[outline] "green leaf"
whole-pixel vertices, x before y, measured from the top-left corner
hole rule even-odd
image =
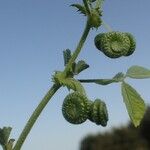
[[[89,65],[85,63],[86,62],[82,60],[78,62],[75,67],[75,72],[74,70],[75,74],[78,74],[84,70],[90,67],[89,66]]]
[[[69,77],[66,78],[63,73],[63,72],[58,71],[54,73],[56,74],[54,75],[52,80],[54,80],[52,81],[63,86],[65,86],[69,89],[71,89],[75,91],[82,92],[80,93],[85,94],[85,92],[84,88],[81,83],[77,80],[73,78]]]
[[[76,8],[77,8],[80,13],[85,15],[86,16],[87,15],[86,8],[83,6],[79,4],[72,4],[71,6],[75,7]]]
[[[64,87],[65,85],[68,89],[72,89],[72,90],[80,92],[85,95],[85,91],[81,83],[73,78],[67,78],[62,80],[61,79],[61,83]]]
[[[122,82],[122,94],[124,101],[125,104],[130,118],[136,128],[139,125],[144,115],[146,107],[145,106],[144,100],[141,97],[135,89],[128,84],[124,82]]]
[[[67,49],[63,51],[64,63],[65,67],[69,61],[71,57],[71,51],[68,49]]]
[[[3,127],[3,129],[0,128],[0,144],[2,145],[6,145],[8,141],[12,128],[10,127]]]
[[[127,75],[127,77],[139,79],[150,78],[150,70],[140,66],[133,66],[131,67],[127,70],[126,77]]]

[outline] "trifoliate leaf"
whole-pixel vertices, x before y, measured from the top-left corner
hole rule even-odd
[[[10,127],[3,127],[3,129],[0,128],[0,144],[2,145],[6,145],[8,141],[12,128]]]
[[[75,74],[78,74],[84,70],[90,67],[89,66],[89,65],[85,63],[86,62],[82,60],[78,62],[75,67]]]
[[[144,101],[135,89],[128,84],[124,82],[122,82],[122,94],[124,101],[125,104],[130,118],[133,123],[135,127],[139,126],[140,123],[144,115],[146,107],[145,106]]]
[[[69,61],[71,57],[71,51],[68,49],[67,49],[63,51],[64,63],[65,67],[66,65]]]
[[[86,13],[86,8],[83,6],[79,4],[72,4],[71,6],[75,7],[76,8],[77,8],[80,13],[85,15],[86,17],[87,11]]]
[[[150,70],[146,68],[139,66],[134,66],[130,67],[127,71],[126,75],[127,77],[139,79],[150,78]]]

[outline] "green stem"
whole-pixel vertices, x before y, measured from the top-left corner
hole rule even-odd
[[[83,83],[96,83],[94,82],[98,79],[79,79],[78,81],[82,82]]]
[[[45,107],[51,98],[55,93],[61,86],[57,84],[54,84],[44,97],[33,113],[28,121],[21,134],[20,135],[20,136],[13,149],[14,150],[20,150],[26,138],[33,126],[37,119],[41,113],[42,111]]]
[[[62,86],[58,84],[54,84],[44,97],[31,116],[23,130],[21,134],[20,135],[20,136],[13,149],[14,150],[20,150],[25,140],[32,128],[34,124],[40,115],[42,111],[45,107],[51,98],[55,93],[55,92]],[[91,27],[90,26],[88,22],[88,20],[84,31],[79,42],[79,44],[78,44],[76,49],[71,58],[66,66],[66,68],[65,68],[63,73],[66,75],[72,65],[72,64],[78,56],[85,41],[89,32]]]
[[[91,27],[90,26],[88,21],[87,20],[86,26],[80,40],[75,51],[74,52],[71,58],[66,66],[66,67],[63,73],[64,73],[66,77],[67,73],[71,68],[73,63],[74,63],[80,52],[87,37]]]
[[[114,79],[80,79],[77,81],[84,83],[93,83],[101,85],[107,85],[113,83],[117,83],[121,81]]]

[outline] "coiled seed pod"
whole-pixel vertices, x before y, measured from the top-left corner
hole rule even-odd
[[[111,58],[117,58],[123,56],[128,56],[132,54],[134,52],[135,48],[135,41],[132,37],[131,34],[120,32],[116,32],[112,31],[114,32],[102,33],[97,35],[94,40],[96,48],[101,51],[107,56]]]
[[[135,39],[131,33],[125,33],[128,37],[130,40],[130,48],[128,52],[125,56],[129,56],[129,55],[133,54],[134,50],[135,52],[136,44],[136,40]]]
[[[65,97],[62,107],[62,112],[65,119],[69,122],[73,124],[80,124],[86,121],[88,117],[89,109],[89,105],[88,100],[86,96],[78,92],[74,92],[70,94]]]
[[[93,122],[97,124],[98,125],[106,126],[107,124],[108,119],[108,115],[106,105],[104,102],[99,99],[97,99],[91,104],[90,109],[89,115],[88,119]]]
[[[102,44],[103,46],[102,39],[106,33],[101,33],[97,35],[94,40],[95,45],[97,49],[103,52],[102,49]]]

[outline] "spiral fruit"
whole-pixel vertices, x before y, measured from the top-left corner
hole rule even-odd
[[[134,52],[136,47],[136,43],[135,39],[131,33],[125,33],[128,37],[130,41],[130,48],[128,52],[125,56],[129,56],[130,55]]]
[[[114,32],[102,33],[98,34],[95,38],[94,40],[96,48],[101,51],[107,56],[111,58],[118,58],[122,56],[127,56],[131,55],[134,51],[136,46],[135,41],[133,37],[130,33],[117,32],[113,31]]]
[[[89,105],[88,100],[86,96],[78,92],[74,92],[69,94],[65,97],[62,107],[62,113],[65,119],[69,122],[73,124],[80,124],[86,121],[88,117],[89,109]]]
[[[107,124],[108,119],[108,115],[106,105],[104,102],[99,99],[97,99],[91,104],[90,109],[89,115],[88,119],[93,122],[97,124],[98,125],[106,126]]]

